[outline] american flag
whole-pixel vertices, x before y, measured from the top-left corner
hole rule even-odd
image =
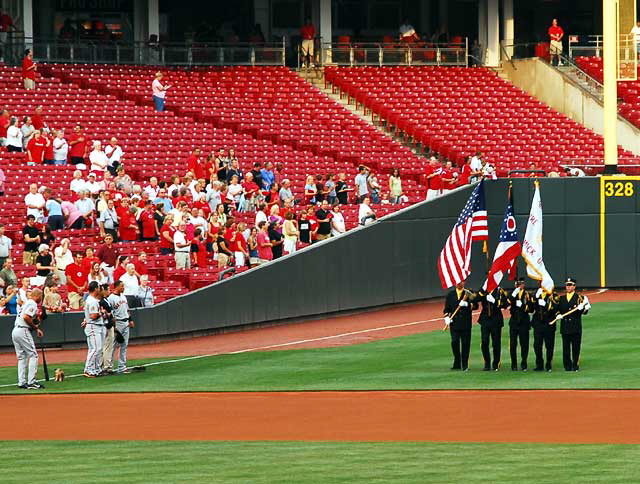
[[[521,251],[521,246],[518,241],[518,237],[516,223],[514,215],[513,204],[511,189],[509,189],[509,198],[500,234],[498,246],[497,246],[492,265],[487,278],[482,288],[488,293],[494,290],[500,284],[505,272],[509,272],[510,279],[515,279],[516,260]]]
[[[471,245],[473,241],[488,240],[487,213],[485,203],[483,180],[474,189],[445,244],[438,261],[438,266],[441,283],[444,290],[465,280],[470,275],[471,253]]]

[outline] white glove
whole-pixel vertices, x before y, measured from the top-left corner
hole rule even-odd
[[[585,304],[584,310],[587,311],[589,311],[591,309],[591,305],[589,304]]]
[[[495,299],[491,294],[489,294],[486,296],[486,300],[490,303],[495,303],[496,300]]]
[[[516,306],[518,307],[522,307],[522,302],[521,300],[517,300],[516,302]]]
[[[462,307],[467,307],[469,305],[467,301],[463,300],[462,299],[459,303],[459,306]]]
[[[538,302],[539,306],[544,307],[546,306],[546,301],[543,299],[539,299]]]
[[[517,297],[520,291],[519,287],[518,289],[517,287],[512,293],[512,295],[514,298]]]
[[[543,289],[541,288],[539,288],[536,293],[535,296],[536,298],[540,298],[543,294]]]
[[[447,316],[445,316],[444,319],[445,324],[448,326],[451,324],[451,318]]]
[[[585,307],[584,303],[579,303],[581,304],[578,304],[577,308],[579,311],[583,311],[584,309],[584,305]]]
[[[555,319],[555,321],[560,321],[562,319],[562,315],[560,314],[558,314]]]
[[[584,296],[583,298],[583,302],[585,305],[585,306],[589,305],[590,307],[590,302],[587,296]]]

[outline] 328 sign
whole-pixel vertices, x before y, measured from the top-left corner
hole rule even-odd
[[[634,194],[634,186],[632,182],[612,181],[608,181],[604,183],[604,193],[606,197],[632,197]]]

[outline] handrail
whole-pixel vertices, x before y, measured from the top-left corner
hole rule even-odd
[[[501,53],[505,55],[506,59],[511,65],[514,70],[518,70],[517,69],[514,62],[513,61],[512,56],[509,55],[503,42],[500,42]]]
[[[568,64],[573,68],[580,71],[580,75],[584,76],[590,82],[596,85],[596,87],[602,90],[604,88],[603,84],[596,79],[591,76],[578,66],[573,60],[573,59],[560,53],[560,58],[562,62]]]

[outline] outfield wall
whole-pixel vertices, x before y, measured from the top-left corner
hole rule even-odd
[[[370,227],[359,229],[205,288],[135,312],[136,327],[131,335],[135,338],[180,335],[250,324],[296,320],[442,296],[437,267],[438,255],[471,191],[467,186],[431,202],[422,203],[381,219]],[[546,266],[557,283],[561,283],[568,274],[576,278],[580,287],[600,287],[600,180],[596,178],[566,179],[541,179],[544,216],[544,250]],[[640,218],[640,200],[634,187],[633,196],[607,199],[607,287],[639,286]],[[77,312],[50,316],[46,322],[46,343],[53,344],[84,342],[85,338],[80,325],[83,316]],[[499,180],[485,184],[490,234],[489,250],[493,254],[506,203],[508,180]],[[514,204],[520,239],[524,236],[533,190],[531,179],[515,179],[514,184]],[[480,243],[475,243],[472,261],[472,274],[467,285],[477,289],[482,283],[487,262]],[[0,346],[10,346],[13,317],[0,317]],[[524,266],[520,264],[519,273],[524,274]]]

